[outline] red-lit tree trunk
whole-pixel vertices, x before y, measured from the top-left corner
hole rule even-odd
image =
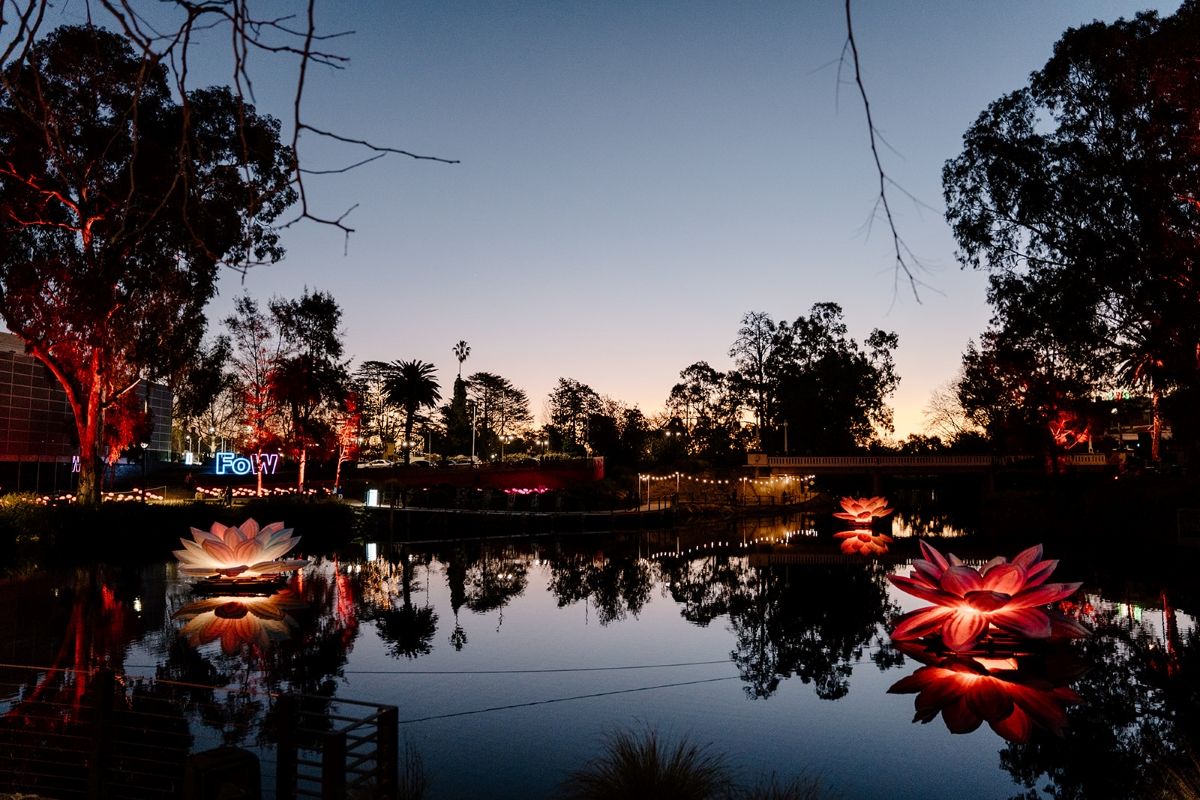
[[[111,384],[111,369],[106,362],[102,348],[94,347],[88,352],[77,352],[84,349],[83,345],[75,344],[75,352],[68,352],[61,358],[59,352],[70,351],[72,347],[57,347],[53,350],[34,342],[17,331],[26,341],[30,354],[50,370],[65,393],[74,418],[79,445],[79,477],[77,495],[79,504],[98,505],[101,500],[103,465],[108,445],[105,427],[105,412],[137,382],[136,378],[115,392]]]

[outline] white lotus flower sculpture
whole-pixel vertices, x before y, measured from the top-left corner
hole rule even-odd
[[[230,526],[214,523],[208,532],[191,527],[192,539],[180,538],[185,549],[174,552],[184,574],[224,578],[253,579],[273,575],[307,566],[309,560],[280,558],[299,543],[299,537],[292,537],[292,529],[284,527],[283,522],[274,522],[261,528],[252,517],[239,526]]]

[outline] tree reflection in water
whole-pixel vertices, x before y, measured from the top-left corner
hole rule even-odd
[[[650,598],[652,582],[652,573],[648,562],[629,553],[623,553],[618,549],[607,552],[600,550],[591,555],[575,554],[561,554],[550,562],[549,590],[556,598],[558,606],[562,608],[583,601],[596,609],[599,623],[603,626],[623,620],[628,616],[636,618]]]
[[[795,676],[814,685],[818,697],[835,700],[847,694],[850,673],[869,647],[874,660],[883,670],[901,660],[879,627],[897,609],[888,599],[884,568],[876,562],[845,565],[820,564],[752,566],[748,557],[716,556],[691,561],[669,558],[663,560],[663,578],[668,581],[672,598],[681,605],[684,618],[701,625],[727,614],[736,643],[731,655],[746,684],[745,691],[752,698],[768,698],[777,691],[782,680]]]
[[[1122,616],[1117,607],[1096,603],[1091,621],[1095,634],[1079,644],[1080,654],[1091,669],[1073,685],[1082,702],[1069,708],[1063,737],[1034,737],[1028,743],[1011,744],[1001,752],[1001,764],[1025,790],[1020,800],[1046,797],[1061,798],[1121,797],[1183,798],[1200,796],[1196,756],[1200,749],[1200,635],[1195,628],[1183,637],[1173,636],[1169,602],[1162,612],[1168,618],[1163,637],[1143,624]]]
[[[316,708],[330,696],[367,619],[397,658],[417,658],[434,649],[440,613],[422,593],[440,580],[437,564],[443,564],[455,629],[441,631],[453,647],[465,647],[473,615],[503,611],[543,575],[558,606],[584,603],[607,626],[633,621],[660,591],[689,624],[729,629],[728,650],[750,698],[771,698],[790,677],[812,685],[818,697],[836,700],[847,693],[852,668],[869,659],[884,671],[904,658],[881,638],[885,623],[900,610],[889,601],[885,564],[841,558],[828,535],[783,545],[784,537],[757,530],[752,538],[720,532],[727,545],[717,548],[707,536],[677,544],[674,531],[654,559],[641,558],[632,537],[572,538],[528,544],[458,543],[408,549],[391,558],[347,565],[319,559],[287,583],[302,605],[289,610],[296,623],[289,638],[249,641],[235,648],[189,640],[171,614],[196,597],[172,595],[166,571],[84,570],[65,581],[27,581],[20,595],[0,595],[22,613],[3,629],[11,663],[122,669],[133,642],[157,656],[157,676],[199,685],[179,688],[171,700],[194,728],[199,718],[233,744],[260,735],[270,717],[270,691],[295,691],[311,696]],[[1129,572],[1113,571],[1124,583],[1102,591],[1107,598],[1133,598],[1162,618],[1161,631],[1134,621],[1104,600],[1088,598],[1086,619],[1096,634],[1072,647],[1090,669],[1069,684],[1081,701],[1066,706],[1061,738],[1034,730],[1028,741],[1007,743],[1001,753],[1001,765],[1016,780],[1021,798],[1163,797],[1200,796],[1194,752],[1200,752],[1200,633],[1174,621],[1177,613],[1157,586],[1134,597],[1126,585]],[[68,680],[20,686],[21,696],[46,697],[68,705],[88,688]],[[1171,595],[1188,610],[1195,610],[1196,596]],[[14,644],[44,630],[43,642]],[[140,615],[132,611],[135,596],[146,604]]]
[[[530,557],[518,555],[512,545],[498,550],[490,546],[484,546],[475,560],[467,566],[464,582],[465,592],[465,604],[472,612],[483,613],[503,609],[509,602],[522,594],[527,586],[527,576]]]
[[[368,563],[363,571],[363,586],[369,587],[368,604],[364,611],[364,618],[374,619],[380,636],[389,646],[390,654],[398,658],[414,659],[432,652],[432,642],[437,630],[438,614],[428,603],[420,607],[415,606],[412,599],[413,592],[422,590],[415,578],[415,571],[421,557],[405,549],[401,549],[396,561],[377,559]],[[428,581],[430,558],[426,556],[423,562]]]

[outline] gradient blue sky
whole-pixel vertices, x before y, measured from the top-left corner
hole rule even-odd
[[[868,232],[877,186],[861,106],[849,72],[836,73],[845,33],[841,0],[814,2],[322,2],[320,26],[355,33],[329,45],[352,60],[345,70],[316,69],[309,78],[308,114],[312,122],[350,136],[463,161],[448,165],[390,157],[353,173],[310,181],[316,209],[335,216],[356,202],[348,251],[338,231],[305,224],[286,234],[287,260],[249,274],[244,288],[260,299],[298,296],[305,286],[331,291],[344,309],[347,349],[359,360],[421,359],[435,363],[447,394],[457,366],[450,347],[461,338],[473,348],[464,370],[497,372],[527,391],[539,418],[556,379],[566,375],[649,413],[659,411],[680,370],[701,359],[723,370],[742,314],[755,309],[789,321],[822,300],[840,303],[855,339],[878,326],[899,333],[896,435],[921,431],[929,392],[953,377],[966,341],[982,332],[988,317],[982,274],[960,271],[942,211],[940,167],[958,152],[963,131],[989,102],[1024,83],[1068,26],[1131,15],[1148,4],[1117,0],[972,2],[860,0],[854,4],[856,32],[876,123],[896,152],[883,152],[889,174],[933,211],[892,194],[901,232],[926,268],[920,302],[894,280],[890,242],[881,222]],[[288,118],[286,63],[263,63],[256,89],[260,107]],[[306,138],[309,167],[340,167],[359,154],[327,147]],[[226,278],[209,317],[223,318],[242,285]]]

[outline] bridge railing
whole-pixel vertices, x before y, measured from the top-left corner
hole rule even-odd
[[[902,469],[927,468],[982,469],[1006,466],[1036,460],[1038,456],[1026,455],[998,456],[982,455],[940,455],[884,456],[861,455],[849,456],[770,456],[763,454],[749,454],[747,465],[752,466],[818,470],[829,469]],[[1073,454],[1063,456],[1067,463],[1080,467],[1106,466],[1109,462],[1108,455],[1101,453]]]

